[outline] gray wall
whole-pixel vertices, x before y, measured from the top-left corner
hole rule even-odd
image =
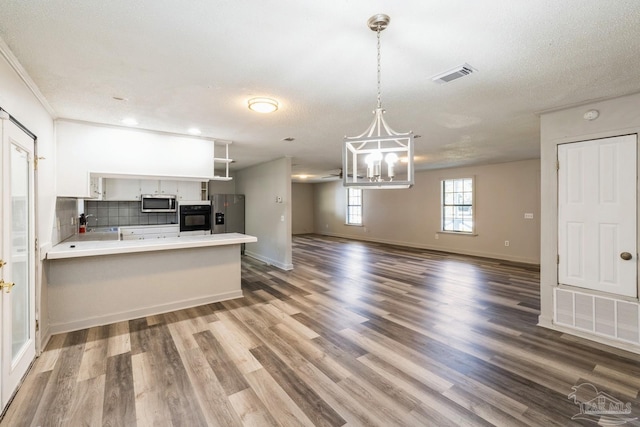
[[[541,163],[542,167],[541,184],[541,312],[539,325],[557,329],[553,324],[553,290],[558,285],[556,260],[557,252],[558,227],[557,218],[557,176],[556,165],[558,144],[630,134],[640,133],[640,93],[619,98],[589,103],[560,111],[541,114]],[[583,118],[584,113],[593,109],[599,110],[600,116],[596,120],[588,121]],[[604,342],[596,336],[589,337]],[[588,289],[583,291],[589,293]],[[638,352],[637,348],[632,350]]]
[[[534,160],[470,167],[416,172],[414,188],[406,190],[363,190],[363,226],[345,225],[345,191],[341,181],[315,184],[315,232],[322,234],[366,240],[516,261],[535,264],[539,263],[540,245],[540,160]],[[442,179],[458,178],[475,176],[476,202],[476,236],[440,233],[440,183]],[[524,213],[534,213],[534,219],[524,219]],[[509,240],[510,246],[505,248],[504,241]]]
[[[285,270],[293,269],[292,258],[291,219],[291,158],[286,157],[241,170],[236,175],[235,186],[237,194],[246,194],[245,219],[246,234],[258,237],[258,243],[250,243],[246,245],[245,254]],[[279,196],[281,202],[276,202]]]
[[[314,233],[314,190],[315,186],[313,184],[297,183],[292,183],[292,234],[299,234]]]
[[[208,186],[208,195],[219,194],[236,194],[236,182],[235,175],[233,173],[229,175],[235,179],[228,181],[218,181],[210,180]]]

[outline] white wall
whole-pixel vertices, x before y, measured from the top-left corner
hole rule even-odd
[[[53,119],[48,109],[43,105],[26,84],[22,77],[30,81],[5,44],[0,39],[0,106],[19,121],[33,133],[37,136],[37,155],[41,158],[38,164],[37,177],[37,213],[36,222],[40,252],[42,257],[51,245],[53,221],[55,214],[56,193],[55,188],[55,143]],[[46,279],[43,275],[42,262],[36,264],[37,273],[36,294],[40,320],[40,331],[41,340],[49,339],[47,333],[48,328],[47,293]]]
[[[539,226],[540,162],[538,159],[499,164],[416,172],[414,187],[406,190],[363,190],[363,226],[345,225],[345,189],[340,181],[319,184],[315,184],[315,232],[323,234],[459,253],[535,264],[539,263]],[[476,215],[476,236],[471,236],[447,233],[439,234],[441,223],[440,215],[441,197],[440,183],[442,179],[460,178],[475,177]],[[534,213],[534,219],[524,219],[524,213]],[[510,247],[505,247],[505,239],[510,242]]]
[[[557,176],[556,165],[558,144],[630,134],[640,133],[640,93],[617,98],[595,102],[559,111],[541,114],[541,306],[540,325],[555,329],[561,329],[553,324],[553,290],[558,285],[556,260],[558,232],[557,215]],[[593,109],[599,110],[600,116],[596,120],[588,121],[583,118],[584,113]],[[588,338],[625,348],[629,348],[623,345],[593,336]],[[638,351],[637,345],[632,351]]]
[[[213,177],[214,142],[206,139],[166,134],[141,130],[59,120],[56,124],[57,156],[58,169],[57,180],[57,196],[89,197],[88,173],[93,173],[103,176],[146,176],[160,178],[206,181]]]
[[[314,233],[314,190],[315,186],[313,184],[297,183],[292,183],[292,234],[299,234]]]
[[[291,207],[291,158],[286,157],[238,171],[236,175],[236,193],[246,195],[246,205],[245,222],[246,234],[258,237],[258,243],[250,243],[246,245],[245,254],[285,270],[292,270]],[[281,197],[281,203],[276,202],[277,197]]]

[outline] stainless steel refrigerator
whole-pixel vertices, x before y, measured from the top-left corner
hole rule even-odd
[[[245,195],[241,194],[215,194],[210,196],[212,204],[212,234],[227,233],[237,232],[245,234]]]

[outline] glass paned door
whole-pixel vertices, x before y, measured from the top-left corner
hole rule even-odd
[[[0,255],[3,265],[0,271],[0,299],[2,310],[0,317],[1,347],[0,355],[1,363],[0,394],[1,408],[5,407],[12,396],[35,356],[35,264],[34,165],[34,140],[9,120],[4,118],[0,122],[2,129],[2,148],[1,152],[2,176],[0,207],[2,218],[0,225],[0,237],[2,241],[0,248]]]
[[[29,160],[28,153],[20,147],[12,145],[10,152],[11,174],[11,201],[10,205],[11,215],[11,241],[10,239],[12,281],[14,285],[11,290],[12,362],[14,361],[31,337],[29,332],[30,328],[29,273],[30,250],[28,243],[31,239],[29,227]]]

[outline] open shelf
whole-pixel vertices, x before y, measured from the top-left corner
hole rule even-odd
[[[229,181],[233,179],[229,175],[229,165],[233,160],[229,158],[229,145],[233,142],[229,141],[215,141],[214,146],[214,159],[213,157],[214,165],[214,175],[215,173],[215,167],[216,163],[225,165],[224,172],[224,176],[214,176],[212,180],[223,181]],[[216,144],[225,145],[225,157],[216,157],[215,153],[216,149]]]

